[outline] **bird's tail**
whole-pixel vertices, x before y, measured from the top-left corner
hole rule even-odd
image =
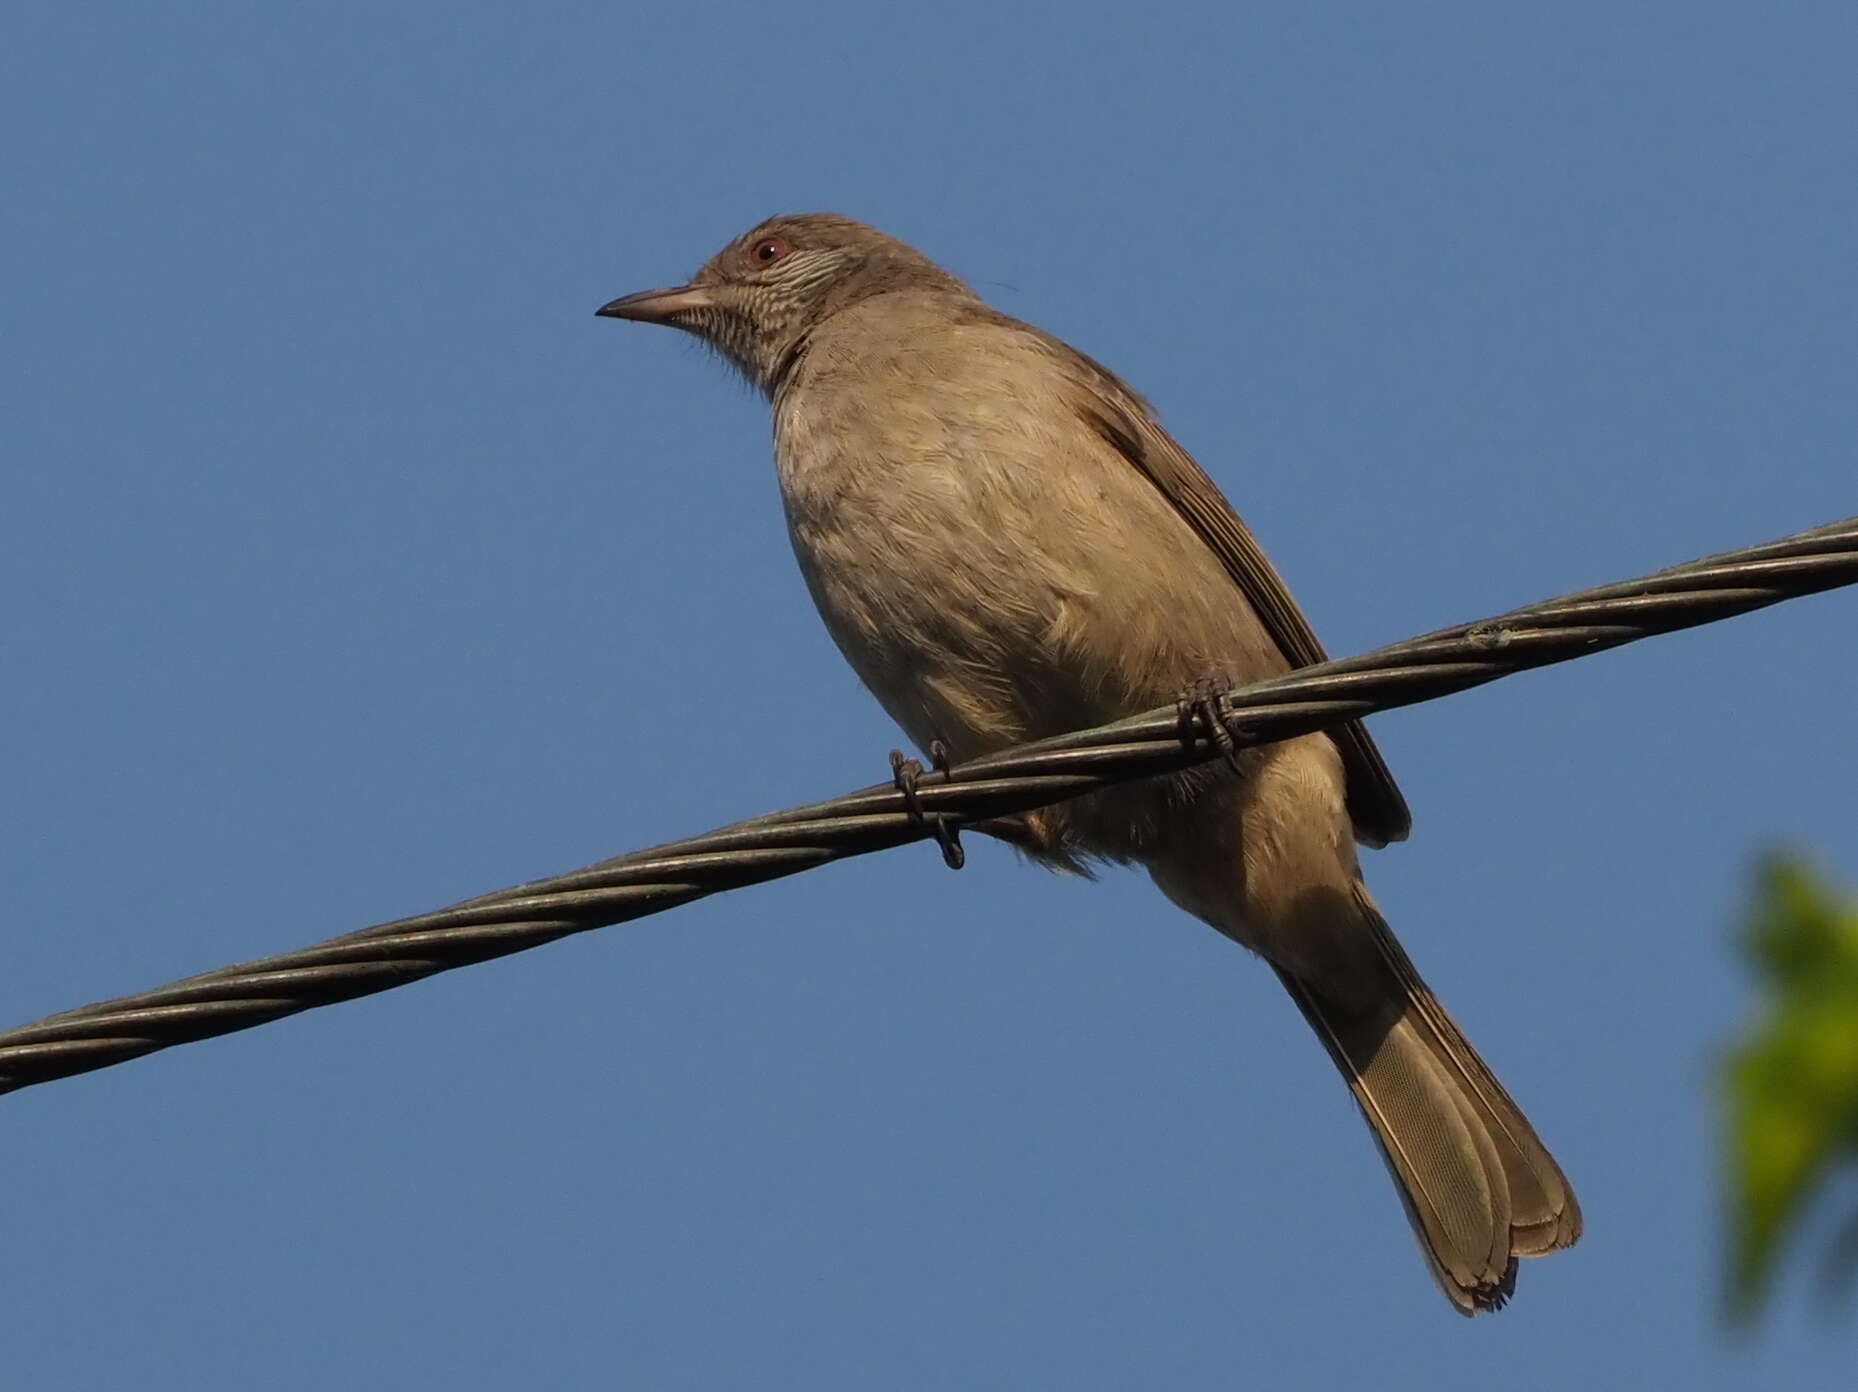
[[[1523,1114],[1427,987],[1371,901],[1358,888],[1355,901],[1372,930],[1386,968],[1385,990],[1374,1004],[1344,1003],[1279,968],[1280,977],[1344,1076],[1393,1174],[1424,1254],[1441,1288],[1460,1312],[1469,1315],[1501,1307],[1513,1289],[1517,1257],[1541,1255],[1571,1245],[1581,1233],[1581,1215],[1573,1190]]]

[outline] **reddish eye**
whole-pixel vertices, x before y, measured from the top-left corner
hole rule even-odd
[[[770,265],[789,254],[791,247],[787,240],[778,236],[771,236],[762,239],[753,246],[750,253],[750,259],[755,265],[762,266]]]

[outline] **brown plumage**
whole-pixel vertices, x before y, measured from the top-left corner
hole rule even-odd
[[[811,215],[770,219],[726,247],[686,285],[614,300],[601,314],[673,325],[704,337],[771,398],[781,490],[797,559],[823,620],[853,669],[920,747],[939,741],[957,760],[1164,705],[1207,676],[1243,683],[1323,660],[1322,647],[1241,518],[1135,392],[1090,357],[984,304],[960,281],[908,246],[849,218]],[[1571,1189],[1532,1128],[1414,971],[1360,882],[1354,842],[1380,846],[1407,834],[1408,811],[1367,731],[1355,723],[1242,754],[1237,772],[1218,765],[1106,791],[1019,818],[1009,839],[1043,862],[1077,869],[1094,859],[1141,864],[1172,901],[1268,959],[1342,1073],[1378,1142],[1433,1273],[1455,1308],[1468,1314],[1499,1307],[1512,1289],[1517,1258],[1553,1251],[1578,1237],[1581,1217]]]

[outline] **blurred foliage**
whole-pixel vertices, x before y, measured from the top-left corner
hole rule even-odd
[[[1778,1261],[1827,1183],[1843,1166],[1858,1169],[1858,900],[1841,899],[1810,869],[1794,860],[1774,855],[1762,863],[1746,920],[1743,947],[1763,991],[1759,1013],[1733,1047],[1722,1079],[1729,1210],[1728,1314],[1732,1322],[1744,1326],[1759,1312],[1774,1283]],[[1858,1212],[1857,1208],[1840,1221],[1821,1258],[1822,1287],[1832,1299],[1848,1295],[1858,1266]]]

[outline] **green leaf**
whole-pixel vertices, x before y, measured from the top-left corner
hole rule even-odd
[[[1858,904],[1841,903],[1811,871],[1796,861],[1772,855],[1761,864],[1744,934],[1744,948],[1762,990],[1758,1016],[1730,1052],[1722,1083],[1729,1208],[1728,1315],[1744,1325],[1758,1313],[1771,1288],[1779,1258],[1835,1167],[1858,1162]],[[1829,1282],[1837,1282],[1850,1267],[1846,1236],[1824,1266]]]

